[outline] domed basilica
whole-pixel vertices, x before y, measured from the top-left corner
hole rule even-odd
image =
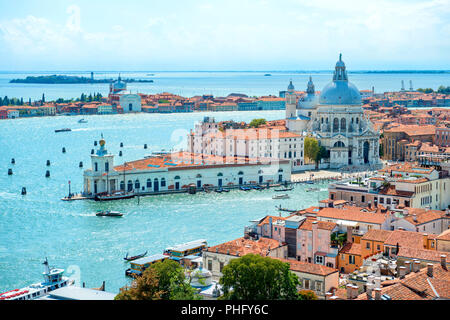
[[[311,76],[307,86],[306,94],[297,101],[293,85],[291,80],[286,93],[286,125],[289,131],[300,134],[312,135],[318,139],[320,145],[325,147],[329,155],[329,168],[340,168],[346,166],[356,166],[365,165],[376,167],[381,164],[379,156],[379,133],[373,128],[372,124],[363,112],[361,95],[357,87],[348,81],[348,77],[345,65],[340,54],[339,60],[336,64],[332,81],[325,86],[318,96],[315,91]]]

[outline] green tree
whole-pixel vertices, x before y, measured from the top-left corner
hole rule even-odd
[[[186,279],[183,268],[176,262],[167,258],[165,261],[155,263],[145,270],[142,275],[138,277],[133,281],[131,286],[127,286],[121,289],[119,295],[115,298],[119,300],[197,300],[202,298],[196,294],[197,290],[190,286],[190,279]]]
[[[141,276],[137,278],[132,282],[131,286],[126,286],[120,289],[120,293],[115,297],[115,300],[162,300],[161,296],[163,293],[159,287],[159,283],[157,275],[157,271],[151,268],[147,268]]]
[[[289,264],[278,260],[253,254],[247,254],[245,256],[231,260],[229,264],[224,267],[222,271],[223,275],[219,282],[223,285],[224,294],[222,299],[231,300],[292,300],[297,299],[297,292],[296,287],[299,283],[297,276],[289,270]]]
[[[300,300],[318,300],[318,298],[315,293],[311,290],[301,290],[298,294],[299,301]]]
[[[318,164],[320,147],[319,148],[318,140],[314,138],[310,137],[306,137],[304,141],[304,156],[311,162],[315,162],[317,169]]]
[[[258,128],[261,125],[266,124],[266,119],[262,118],[257,118],[259,119],[254,119],[250,122],[249,126],[254,128]]]

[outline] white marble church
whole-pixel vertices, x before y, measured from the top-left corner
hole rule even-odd
[[[286,126],[289,131],[299,134],[311,134],[319,140],[320,145],[324,146],[329,153],[329,168],[340,168],[346,166],[358,166],[365,165],[375,167],[381,166],[379,155],[379,135],[363,112],[361,95],[356,86],[349,82],[345,65],[340,55],[339,60],[336,65],[332,81],[323,88],[319,95],[316,94],[311,77],[308,83],[306,94],[296,102],[293,83],[289,84],[286,96]]]

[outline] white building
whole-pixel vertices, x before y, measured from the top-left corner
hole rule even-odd
[[[195,185],[198,189],[206,186],[215,187],[229,187],[248,184],[261,184],[290,181],[291,169],[289,160],[257,159],[238,157],[225,157],[212,155],[196,154],[188,152],[178,152],[170,154],[154,156],[114,166],[114,155],[108,154],[105,148],[105,140],[101,139],[100,146],[95,155],[91,155],[91,169],[85,170],[84,175],[84,193],[88,196],[94,196],[101,193],[112,193],[119,190],[125,190],[136,194],[166,192],[186,189],[191,185]]]
[[[319,141],[320,145],[324,146],[329,153],[329,168],[338,168],[351,165],[363,165],[382,166],[379,157],[379,133],[374,130],[372,125],[368,118],[364,116],[361,95],[358,89],[348,79],[345,65],[340,56],[339,60],[336,64],[333,80],[323,88],[319,96],[315,95],[311,77],[308,84],[307,95],[299,100],[297,107],[297,117],[286,118],[289,131],[300,134],[306,131],[313,134]]]
[[[239,129],[228,129],[221,131],[213,118],[205,117],[204,121],[195,125],[195,130],[190,132],[188,136],[188,152],[200,153],[225,157],[246,157],[258,159],[265,159],[269,158],[275,161],[282,160],[286,160],[290,161],[292,171],[302,170],[304,163],[304,136],[289,131],[283,126],[270,126],[257,128]]]
[[[135,112],[140,112],[142,111],[141,98],[138,94],[134,94],[129,93],[120,95],[119,103],[122,108],[124,113]]]

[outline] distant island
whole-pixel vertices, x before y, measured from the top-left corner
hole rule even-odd
[[[115,81],[114,79],[94,79],[86,77],[71,76],[61,75],[51,75],[49,76],[29,76],[24,79],[14,79],[10,80],[10,83],[19,83],[42,84],[86,84],[93,83],[91,84],[98,83],[111,83]],[[121,80],[126,83],[141,82],[152,83],[154,80],[146,80],[126,79]]]

